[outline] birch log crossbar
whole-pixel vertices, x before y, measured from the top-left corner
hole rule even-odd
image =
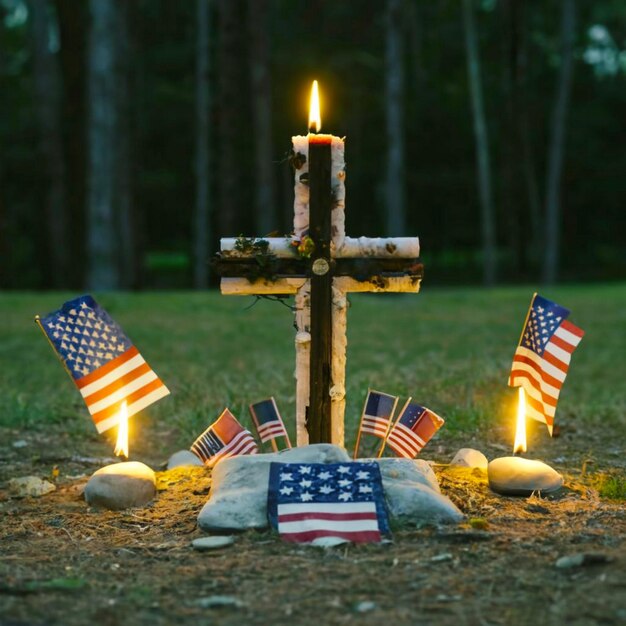
[[[297,444],[329,442],[344,446],[344,434],[347,297],[348,292],[419,292],[424,267],[419,260],[419,240],[415,237],[381,238],[345,237],[345,185],[344,141],[338,137],[326,136],[330,155],[329,176],[321,176],[329,188],[327,193],[317,188],[321,174],[310,169],[308,136],[293,137],[295,172],[294,236],[297,241],[307,234],[315,241],[315,248],[310,258],[299,257],[289,238],[254,239],[255,245],[241,249],[236,238],[223,238],[213,266],[221,277],[221,292],[226,295],[295,295],[296,347],[296,398]],[[315,198],[321,192],[321,201]]]

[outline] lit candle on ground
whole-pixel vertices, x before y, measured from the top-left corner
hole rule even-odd
[[[156,493],[156,479],[153,470],[143,463],[127,461],[129,453],[128,434],[128,419],[127,404],[125,400],[121,405],[118,414],[118,430],[115,454],[123,458],[124,462],[108,465],[96,471],[89,480],[84,491],[85,500],[93,506],[115,510],[143,506],[152,500]]]
[[[488,464],[488,474],[489,484],[492,490],[503,495],[514,495],[527,496],[535,492],[541,492],[546,493],[558,490],[563,484],[563,477],[551,467],[541,461],[525,459],[518,456],[496,458]],[[514,454],[521,453],[527,451],[526,434],[526,412],[525,393],[523,387],[519,388]]]
[[[116,445],[114,451],[114,455],[123,457],[124,459],[128,459],[129,455],[128,442],[128,414],[126,401],[124,401],[120,408],[119,415],[118,432]]]

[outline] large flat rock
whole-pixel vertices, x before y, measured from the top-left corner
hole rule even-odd
[[[262,529],[268,527],[267,512],[267,496],[270,462],[339,463],[352,462],[345,449],[329,444],[317,444],[283,451],[277,453],[232,457],[219,462],[213,470],[211,493],[209,500],[198,514],[198,525],[202,530],[211,531]],[[386,499],[391,517],[400,522],[418,523],[423,521],[456,522],[462,519],[462,514],[449,499],[441,494],[435,474],[426,461],[395,458],[372,459],[380,465]]]
[[[198,526],[204,530],[243,530],[253,528],[264,528],[268,526],[267,513],[267,494],[271,462],[339,463],[352,461],[344,448],[328,444],[315,444],[268,454],[246,455],[227,458],[219,462],[213,469],[210,499],[202,509],[198,517]]]

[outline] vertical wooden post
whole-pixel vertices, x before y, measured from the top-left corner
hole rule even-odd
[[[310,443],[331,443],[331,399],[329,394],[331,383],[332,309],[332,282],[330,250],[331,230],[331,135],[311,135],[309,139],[309,235],[315,243],[315,249],[311,259],[311,339],[310,366],[310,393],[307,417],[307,427]]]

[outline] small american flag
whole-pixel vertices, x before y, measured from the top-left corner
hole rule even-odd
[[[285,437],[288,449],[292,447],[289,438],[276,403],[273,397],[266,400],[250,405],[249,409],[255,426],[260,438],[263,443],[278,437]]]
[[[398,419],[392,428],[387,439],[387,444],[400,456],[407,458],[414,458],[428,442],[437,431],[444,424],[444,420],[433,412],[426,408],[414,403],[409,399],[405,405]]]
[[[585,332],[565,319],[569,316],[569,310],[534,293],[520,340],[515,352],[508,384],[514,387],[522,386],[526,393],[526,410],[528,416],[547,425],[550,434],[552,434],[557,403],[561,389],[567,374],[572,354]]]
[[[361,422],[361,432],[373,435],[383,439],[386,437],[397,403],[398,397],[375,391],[369,389]]]
[[[122,403],[126,402],[129,417],[169,394],[169,390],[145,361],[137,349],[131,342],[120,327],[90,295],[85,295],[63,304],[61,308],[38,321],[41,327],[79,389],[99,433],[103,432],[118,424],[118,414]]]
[[[233,456],[251,454],[257,454],[258,447],[251,433],[240,424],[230,411],[226,408],[217,420],[202,433],[195,441],[190,448],[207,466],[212,467],[222,459]]]
[[[381,476],[378,464],[371,462],[350,462],[339,464],[271,463],[268,496],[268,515],[271,524],[285,541],[296,542],[309,542],[322,537],[337,537],[358,543],[379,542],[389,531],[387,512],[385,506]]]

